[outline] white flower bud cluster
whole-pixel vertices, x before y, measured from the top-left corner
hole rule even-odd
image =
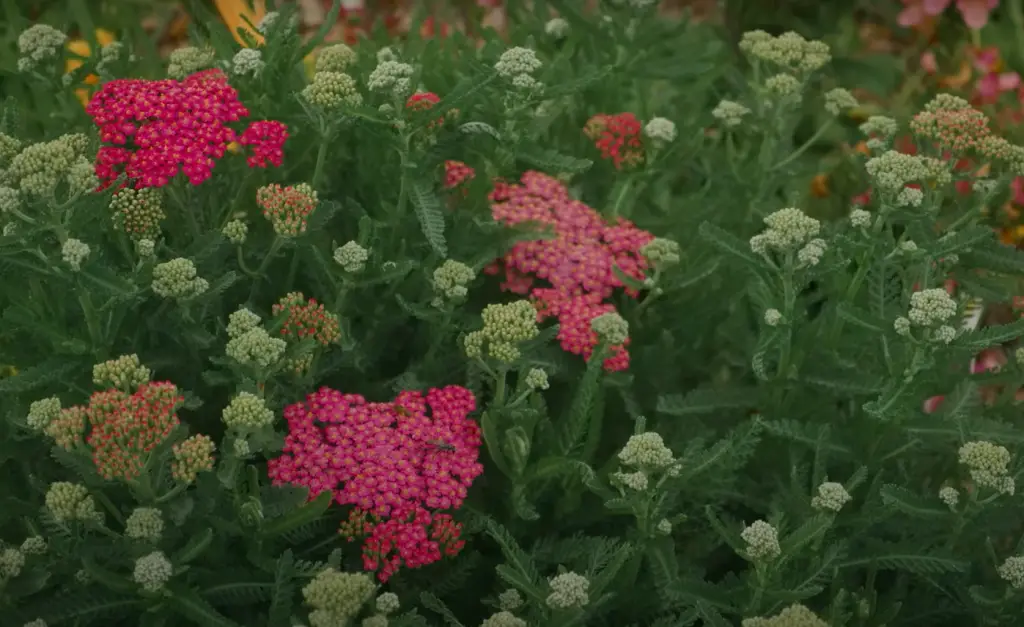
[[[815,238],[810,241],[802,248],[798,251],[797,258],[801,267],[811,267],[819,264],[827,249],[827,244],[822,238]]]
[[[524,381],[526,386],[532,390],[547,390],[550,386],[547,373],[546,371],[540,368],[531,368],[525,376]]]
[[[247,392],[240,392],[222,412],[222,422],[229,428],[246,431],[257,430],[270,425],[274,419],[274,412],[267,407],[264,399],[254,394]]]
[[[729,100],[721,100],[715,107],[711,113],[713,117],[721,122],[727,127],[735,127],[740,125],[744,117],[750,114],[751,110],[747,107],[739,103]]]
[[[510,81],[518,89],[527,90],[536,88],[540,85],[532,75],[542,67],[542,62],[538,59],[535,51],[531,49],[522,47],[513,47],[503,52],[494,66],[495,71],[502,77]]]
[[[73,238],[69,238],[62,244],[61,251],[63,260],[72,270],[76,272],[80,271],[83,263],[88,257],[91,251],[90,247],[80,240]]]
[[[818,70],[828,63],[831,59],[829,46],[822,41],[809,41],[794,32],[787,32],[775,37],[762,30],[755,30],[743,34],[739,46],[741,51],[752,58],[798,71],[809,72]]]
[[[82,134],[76,133],[64,135],[51,141],[37,143],[26,146],[16,155],[11,158],[9,166],[4,173],[5,182],[19,189],[23,195],[47,198],[51,197],[60,181],[67,181],[71,195],[77,195],[93,190],[98,183],[91,161],[85,155],[89,145],[89,138]]]
[[[899,130],[899,126],[896,120],[890,117],[884,116],[872,115],[859,126],[859,130],[866,135],[876,135],[887,141],[892,139]]]
[[[817,495],[812,498],[811,505],[816,509],[834,512],[839,512],[845,504],[851,501],[852,497],[842,484],[835,482],[824,482],[818,487]]]
[[[392,592],[384,592],[377,596],[375,603],[375,607],[378,613],[386,615],[391,614],[399,610],[400,606],[400,601],[398,595]]]
[[[855,97],[847,90],[843,88],[834,88],[826,93],[824,97],[825,101],[824,106],[826,110],[832,115],[837,116],[844,111],[857,107],[859,103]]]
[[[30,429],[41,432],[55,419],[59,417],[62,407],[61,401],[56,397],[49,397],[31,403],[29,409],[26,422]]]
[[[944,344],[949,344],[957,337],[958,333],[957,329],[955,327],[948,325],[943,325],[934,331],[933,337],[935,341]]]
[[[556,17],[549,20],[545,25],[544,30],[546,34],[554,39],[559,40],[563,39],[568,36],[570,29],[570,24],[564,18]]]
[[[268,31],[273,27],[273,25],[280,16],[279,12],[273,11],[266,13],[257,25],[258,32],[263,35],[267,35]]]
[[[768,228],[763,232],[750,239],[751,250],[756,253],[764,255],[772,251],[783,253],[795,250],[806,244],[820,233],[821,225],[818,220],[810,217],[797,208],[785,208],[777,211],[764,218],[764,222]],[[815,244],[812,248],[824,250],[824,240],[819,244]],[[814,255],[816,251],[808,251],[807,255],[809,261]]]
[[[912,294],[910,300],[910,310],[907,317],[911,323],[917,326],[927,327],[937,325],[945,322],[957,315],[957,305],[954,299],[943,288],[928,288]]]
[[[741,627],[831,627],[827,622],[823,620],[806,607],[797,603],[784,609],[778,614],[770,618],[760,617],[744,619],[741,623]]]
[[[1015,491],[1015,485],[1014,478],[1009,475],[1009,465],[1012,459],[1009,451],[1004,447],[985,441],[972,441],[964,444],[959,451],[959,462],[967,467],[971,478],[977,486],[991,488],[1003,494],[1013,495]]]
[[[764,312],[763,319],[765,324],[770,327],[775,327],[783,321],[783,315],[779,310],[774,308],[769,308]]]
[[[241,308],[229,316],[227,331],[229,338],[225,351],[228,357],[244,365],[255,365],[259,367],[266,368],[277,362],[283,355],[287,347],[286,341],[280,338],[274,338],[260,325],[261,319],[258,315],[245,308]]]
[[[160,510],[152,507],[139,507],[134,509],[126,520],[124,535],[129,539],[148,542],[154,544],[160,540],[164,529],[164,522]]]
[[[574,572],[567,572],[558,575],[548,580],[551,592],[546,599],[546,604],[553,609],[568,609],[586,606],[589,602],[589,580],[585,577]]]
[[[752,560],[773,559],[781,555],[781,548],[778,537],[778,531],[771,525],[763,520],[758,520],[745,528],[741,533],[741,537],[746,544],[746,552]]]
[[[677,136],[677,130],[674,122],[664,117],[655,117],[648,121],[643,130],[645,136],[649,139],[656,142],[669,143],[673,142]]]
[[[187,46],[171,51],[169,56],[168,75],[171,79],[182,80],[192,74],[212,67],[216,59],[216,52],[211,48],[199,48],[191,46]]]
[[[265,62],[262,59],[262,54],[259,49],[247,48],[243,48],[236,53],[232,60],[232,71],[235,75],[244,76],[248,75],[257,76],[260,74],[265,66]]]
[[[85,486],[66,482],[53,482],[49,487],[44,500],[46,509],[53,518],[59,522],[65,523],[75,521],[100,523],[103,519],[102,513],[96,508],[95,501]]]
[[[432,280],[434,289],[438,296],[451,300],[462,300],[468,293],[468,286],[476,277],[475,271],[464,263],[451,259],[447,259],[437,268],[433,271]]]
[[[353,274],[359,273],[363,271],[369,258],[369,251],[355,241],[350,241],[334,250],[333,257],[334,261],[342,267],[344,271]]]
[[[49,549],[46,540],[41,536],[36,536],[30,536],[23,541],[20,547],[20,551],[26,555],[42,555]]]
[[[414,68],[408,64],[392,60],[380,61],[368,77],[367,86],[371,91],[380,92],[390,92],[396,99],[405,99],[412,91],[411,78],[414,73]]]
[[[242,219],[233,219],[225,224],[221,231],[222,235],[231,243],[237,245],[242,245],[246,241],[249,227]]]
[[[311,625],[344,625],[359,613],[362,607],[373,595],[375,588],[373,580],[366,573],[347,573],[328,568],[320,573],[301,590],[306,603],[315,609],[310,613],[309,617]]]
[[[44,24],[35,24],[20,33],[17,42],[19,57],[17,65],[19,72],[28,72],[33,70],[41,63],[47,60],[56,58],[60,49],[66,42],[67,36],[51,26]]]
[[[528,627],[528,623],[524,620],[505,610],[501,610],[487,618],[481,623],[480,627]]]
[[[618,454],[618,458],[623,465],[639,469],[660,470],[667,469],[675,463],[674,454],[665,444],[661,435],[655,432],[646,432],[631,436],[624,447]]]
[[[302,97],[311,104],[326,110],[344,107],[351,108],[359,107],[363,101],[362,95],[358,92],[356,81],[349,75],[341,72],[327,71],[319,71],[314,74],[312,81],[301,92]]]
[[[26,560],[23,552],[15,548],[7,548],[0,551],[0,581],[11,579],[18,576],[23,568]]]
[[[513,588],[509,588],[498,595],[498,604],[500,609],[511,612],[523,606],[524,600],[518,589]]]
[[[646,491],[649,486],[649,480],[647,474],[642,471],[635,471],[633,472],[619,472],[612,475],[613,480],[632,490],[639,492]]]
[[[1024,556],[1011,556],[1004,561],[997,569],[998,575],[1014,589],[1024,589]]]
[[[186,258],[177,258],[157,265],[153,268],[152,290],[159,296],[180,301],[188,300],[207,291],[210,283],[205,279],[197,276],[197,270],[193,262]]]
[[[148,592],[155,592],[161,590],[170,579],[173,573],[173,566],[165,554],[159,551],[155,551],[136,560],[132,579]]]
[[[780,73],[766,79],[764,85],[765,90],[769,96],[776,100],[783,101],[798,101],[803,88],[803,83],[798,79],[792,75],[787,73]]]
[[[0,186],[0,214],[18,210],[21,206],[21,200],[17,190],[6,186]]]
[[[639,250],[640,254],[655,268],[664,270],[676,265],[681,261],[681,250],[678,243],[670,239],[657,237],[644,244]]]
[[[334,72],[343,73],[356,64],[358,59],[357,53],[347,45],[342,43],[337,43],[325,47],[319,52],[314,66],[316,73],[325,72]]]
[[[866,171],[879,189],[896,197],[896,206],[919,206],[923,198],[922,190],[905,187],[911,183],[934,182],[937,186],[949,183],[952,179],[947,167],[943,162],[933,158],[901,153],[890,149],[879,156],[869,159],[865,164]]]
[[[485,307],[482,313],[483,328],[468,334],[463,341],[466,355],[471,358],[480,358],[484,355],[483,348],[486,343],[488,356],[506,363],[515,362],[521,355],[518,344],[535,338],[539,333],[534,305],[529,300],[521,300],[506,304],[492,304]]]
[[[94,384],[101,386],[108,386],[127,391],[133,391],[139,386],[151,380],[152,371],[142,364],[138,354],[130,354],[121,356],[94,365],[92,375]]]
[[[950,486],[945,486],[939,489],[938,495],[939,499],[953,511],[959,503],[960,494],[956,489]]]
[[[608,346],[617,346],[622,344],[629,338],[629,326],[627,321],[619,314],[615,312],[608,312],[595,317],[591,321],[591,329],[597,334],[599,341]]]

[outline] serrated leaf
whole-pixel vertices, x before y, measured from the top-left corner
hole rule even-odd
[[[440,201],[431,184],[423,180],[413,180],[409,194],[423,233],[431,247],[437,255],[443,258],[447,257],[447,244],[445,236],[445,222]]]
[[[847,303],[841,303],[837,308],[837,315],[847,322],[851,323],[860,328],[874,332],[883,334],[887,332],[891,329],[891,324],[887,324],[884,320],[868,312]]]
[[[970,565],[968,562],[950,557],[893,551],[874,555],[869,555],[846,560],[840,564],[840,568],[847,568],[871,566],[883,570],[897,570],[920,575],[939,575],[957,572],[966,572]]]
[[[681,416],[707,414],[725,410],[746,409],[755,409],[760,400],[760,391],[757,387],[734,386],[697,388],[683,395],[677,394],[663,395],[658,398],[656,409],[659,413],[675,416]]]
[[[280,517],[266,523],[260,530],[261,535],[266,538],[270,538],[284,534],[316,520],[326,512],[330,505],[333,497],[331,491],[323,491],[317,497],[298,508]]]
[[[451,627],[464,627],[462,623],[458,620],[448,607],[436,596],[428,592],[420,592],[420,601],[424,607],[441,615],[445,622]]]
[[[209,603],[192,590],[175,586],[167,588],[171,594],[167,604],[169,608],[181,617],[187,619],[193,623],[205,627],[238,627],[235,623],[219,612]]]
[[[529,150],[516,153],[516,157],[533,167],[551,174],[567,173],[574,174],[585,172],[593,165],[593,161],[562,154],[550,149],[537,152]]]
[[[751,252],[749,244],[743,242],[730,233],[709,222],[703,222],[698,229],[699,235],[719,250],[755,268],[760,268],[764,262]]]
[[[0,378],[0,393],[11,394],[24,393],[44,386],[54,381],[62,379],[77,368],[78,364],[64,360],[54,360],[20,371],[14,376]]]
[[[458,127],[461,133],[470,135],[481,134],[489,135],[494,138],[500,140],[501,138],[499,131],[492,126],[483,122],[472,121],[463,124]]]
[[[881,487],[879,494],[884,505],[908,515],[921,518],[947,518],[951,515],[947,507],[941,506],[937,496],[934,501],[924,499],[903,487],[890,484],[887,484]]]
[[[984,349],[1016,339],[1024,335],[1024,317],[1008,324],[991,326],[983,329],[964,334],[956,341],[956,345],[974,352],[979,352]]]

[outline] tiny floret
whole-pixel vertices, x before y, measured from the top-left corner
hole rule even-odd
[[[501,610],[487,618],[481,623],[480,627],[528,627],[528,623],[524,620],[505,610]]]
[[[624,465],[640,469],[646,469],[659,470],[667,468],[675,462],[673,452],[665,445],[662,436],[655,432],[646,432],[631,436],[624,447],[618,454],[618,458]]]
[[[778,309],[770,308],[765,311],[763,316],[764,322],[767,326],[774,327],[778,326],[783,319],[783,316]]]
[[[371,598],[375,590],[374,582],[368,574],[342,572],[332,569],[326,569],[320,573],[302,589],[305,602],[315,610],[310,614],[310,622],[316,625],[318,621],[321,625],[344,624],[358,614],[361,609]]]
[[[857,208],[859,209],[854,209],[850,212],[849,217],[852,226],[859,228],[868,228],[871,224],[871,215],[869,211]]]
[[[351,66],[355,65],[358,57],[355,51],[347,45],[342,43],[337,43],[325,47],[321,49],[316,59],[315,68],[315,73],[326,72],[344,72]]]
[[[55,482],[50,485],[45,497],[45,506],[50,515],[59,522],[66,523],[75,521],[97,523],[102,521],[102,515],[97,508],[94,500],[85,486],[66,482]]]
[[[878,136],[886,140],[888,140],[895,136],[899,128],[897,121],[890,117],[874,115],[870,117],[863,123],[859,126],[860,131],[866,135],[873,136]]]
[[[83,262],[87,259],[90,254],[91,250],[89,246],[80,240],[72,238],[68,238],[63,244],[61,249],[63,261],[75,272],[80,270]]]
[[[639,252],[654,268],[663,270],[676,265],[680,262],[681,256],[680,248],[678,243],[669,239],[656,237],[640,247]]]
[[[230,404],[222,411],[222,419],[226,427],[245,431],[257,430],[270,425],[274,419],[274,412],[267,407],[263,398],[248,392],[241,392],[231,400]]]
[[[835,482],[825,482],[820,485],[817,492],[817,495],[812,498],[811,505],[816,509],[837,512],[841,510],[844,505],[852,500],[852,496],[848,492],[842,484]]]
[[[94,365],[92,375],[94,384],[103,387],[111,387],[126,391],[133,391],[139,386],[151,380],[152,371],[142,364],[137,353],[123,356]]]
[[[46,540],[41,536],[35,535],[37,536],[30,536],[23,541],[20,547],[20,551],[26,555],[40,555],[46,553],[48,546]]]
[[[155,592],[161,590],[170,579],[173,573],[173,566],[165,554],[159,551],[155,551],[136,560],[132,579],[148,592]]]
[[[549,382],[547,372],[540,368],[531,368],[527,373],[525,377],[525,383],[527,387],[533,390],[547,390],[549,387]]]
[[[1024,557],[1020,556],[1011,556],[1004,561],[997,569],[998,575],[1014,589],[1024,589]]]
[[[721,100],[712,111],[712,116],[721,122],[727,127],[734,127],[739,126],[742,122],[744,117],[750,114],[751,110],[747,107],[739,103],[728,100]]]
[[[237,219],[233,219],[225,224],[221,231],[222,235],[231,243],[237,245],[244,244],[247,238],[249,227],[243,220]]]
[[[61,401],[55,396],[31,402],[26,421],[29,428],[35,431],[43,431],[60,415],[62,408]]]
[[[398,595],[392,592],[384,592],[377,596],[375,603],[376,610],[381,614],[386,615],[396,612],[400,607],[400,601]]]
[[[243,76],[247,75],[256,76],[261,73],[266,63],[262,59],[262,54],[259,49],[249,48],[243,48],[236,53],[232,60],[232,73]]]
[[[570,28],[570,24],[564,18],[556,17],[549,20],[545,25],[544,30],[547,35],[555,39],[564,39],[569,34]]]
[[[823,620],[806,607],[800,604],[794,604],[782,610],[779,614],[769,618],[760,617],[744,619],[740,627],[831,627],[828,623]]]
[[[974,441],[964,444],[959,451],[959,462],[967,467],[972,481],[979,487],[986,487],[1008,495],[1013,495],[1015,491],[1014,479],[1009,473],[1009,465],[1012,459],[1010,452],[1004,447],[985,441]]]
[[[757,520],[741,532],[741,537],[746,544],[746,552],[751,559],[758,560],[774,559],[781,554],[781,548],[779,542],[777,529],[765,521]]]
[[[19,549],[13,548],[7,548],[0,551],[0,581],[16,577],[20,574],[25,562],[25,556]]]
[[[164,522],[160,510],[152,507],[139,507],[134,509],[126,520],[124,535],[131,539],[154,543],[160,541],[164,528]]]
[[[825,108],[831,115],[838,115],[844,111],[859,106],[857,99],[847,90],[843,88],[836,88],[829,91],[825,94]]]
[[[945,486],[939,489],[938,498],[952,510],[955,509],[959,502],[960,496],[959,492],[954,488],[950,486]]]
[[[944,288],[930,288],[913,293],[910,300],[910,310],[907,317],[911,323],[917,326],[931,326],[943,323],[956,316],[957,310],[957,304]]]
[[[672,523],[667,519],[661,519],[656,526],[656,531],[663,535],[670,535],[672,531],[673,527]]]
[[[209,288],[209,282],[202,278],[197,276],[197,270],[191,259],[177,258],[170,261],[155,265],[153,271],[152,290],[159,296],[181,301],[187,300],[203,293]]]
[[[344,271],[352,274],[356,274],[363,271],[369,258],[369,251],[358,243],[354,241],[350,241],[335,249],[333,255],[334,261],[341,266]]]
[[[451,300],[459,300],[465,297],[468,292],[467,286],[475,279],[476,273],[471,267],[459,261],[448,259],[433,272],[433,284],[435,292],[441,297]]]
[[[549,584],[551,592],[546,599],[546,604],[553,609],[567,609],[587,606],[589,602],[589,580],[585,577],[574,572],[566,572],[551,578]]]
[[[670,143],[676,139],[677,135],[677,131],[675,123],[666,118],[660,117],[655,117],[648,121],[644,128],[644,135],[651,140],[666,143]]]
[[[542,62],[538,59],[535,51],[531,49],[522,47],[513,47],[503,52],[494,66],[495,71],[504,78],[512,79],[520,75],[531,75],[542,67]]]
[[[498,595],[498,604],[501,610],[510,612],[518,609],[523,606],[524,602],[523,598],[518,589],[513,588],[509,588]]]
[[[621,345],[628,339],[629,333],[629,327],[628,323],[622,316],[615,312],[609,312],[599,315],[591,320],[591,328],[597,335],[600,341],[607,345]]]

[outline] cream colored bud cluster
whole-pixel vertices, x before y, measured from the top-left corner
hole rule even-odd
[[[213,67],[216,60],[216,51],[211,48],[200,48],[192,46],[188,46],[172,50],[168,58],[168,77],[177,80],[182,80],[194,73]]]
[[[309,615],[310,627],[328,627],[336,625],[347,625],[371,599],[376,587],[370,576],[364,573],[348,573],[329,568],[317,574],[301,591],[306,604],[314,609]]]
[[[967,467],[972,481],[979,487],[987,487],[1004,494],[1013,495],[1015,491],[1015,480],[1009,473],[1009,467],[1012,457],[1009,451],[1004,447],[985,441],[972,441],[964,444],[959,451],[959,462]]]
[[[141,385],[151,380],[152,371],[142,364],[138,354],[122,355],[123,356],[94,365],[92,374],[94,384],[103,387],[107,386],[126,391],[133,391]]]
[[[592,330],[597,334],[599,342],[607,346],[616,346],[621,345],[629,338],[629,326],[627,321],[619,314],[615,312],[607,312],[592,319],[590,325]]]
[[[274,421],[274,412],[267,407],[266,402],[263,398],[252,393],[243,391],[233,398],[228,406],[222,411],[222,420],[226,427],[242,431],[255,431],[268,426]]]
[[[735,127],[742,124],[743,118],[750,114],[751,110],[747,107],[739,103],[729,100],[721,100],[711,112],[713,117],[727,127]]]
[[[229,338],[225,351],[228,357],[241,364],[267,368],[274,364],[281,359],[287,348],[286,340],[272,337],[260,324],[262,319],[257,314],[243,307],[230,315],[227,327],[227,331]]]
[[[899,207],[916,207],[921,205],[924,197],[923,192],[919,189],[908,187],[911,183],[925,184],[941,186],[951,182],[952,177],[947,164],[938,159],[916,155],[910,155],[893,150],[889,150],[882,154],[867,161],[865,167],[875,186],[887,196]]]
[[[837,116],[844,111],[858,107],[859,103],[855,97],[847,90],[843,88],[835,88],[825,93],[824,99],[824,106],[827,112],[834,116]]]
[[[243,48],[236,53],[232,60],[231,66],[233,74],[240,76],[251,76],[256,77],[263,71],[265,64],[262,58],[262,53],[259,49],[249,48]]]
[[[548,607],[555,609],[565,609],[580,608],[590,604],[589,592],[590,582],[585,576],[570,571],[558,575],[549,579],[549,586],[550,592],[545,601]]]
[[[503,78],[509,80],[515,88],[522,90],[529,90],[538,88],[540,84],[532,75],[544,65],[538,58],[534,50],[523,47],[512,47],[503,52],[494,66],[495,71]]]
[[[487,350],[486,355],[501,362],[512,363],[521,357],[519,345],[536,337],[539,333],[536,308],[529,300],[521,300],[506,304],[490,304],[482,311],[483,328],[468,334],[463,341],[466,355],[471,358],[483,358],[485,345]]]
[[[185,301],[204,293],[210,288],[207,280],[197,276],[197,270],[194,263],[190,259],[184,258],[178,258],[156,265],[153,270],[152,289],[159,296],[180,301]]]
[[[781,555],[781,548],[776,527],[763,520],[757,520],[741,532],[741,538],[746,544],[745,550],[748,557],[755,561],[771,560]]]
[[[778,614],[772,617],[760,617],[743,619],[740,627],[831,627],[829,623],[819,617],[806,607],[797,603],[784,609]]]
[[[637,492],[646,491],[649,486],[651,476],[667,474],[671,476],[678,475],[679,469],[674,454],[665,444],[661,435],[655,432],[645,432],[631,436],[617,456],[624,469],[613,474],[612,479],[616,484]]]
[[[773,252],[783,254],[797,251],[797,259],[802,268],[817,265],[827,250],[827,243],[822,239],[817,237],[822,227],[818,220],[807,215],[797,208],[784,208],[770,214],[762,220],[768,228],[761,233],[751,238],[749,242],[752,251],[760,255],[767,255]]]
[[[397,100],[405,100],[413,91],[411,80],[415,71],[412,65],[395,60],[386,60],[380,61],[367,80],[367,86],[372,91],[380,93],[389,93]]]
[[[91,248],[85,243],[80,240],[73,238],[69,238],[61,245],[61,250],[62,260],[75,272],[80,271],[82,265],[89,256],[91,252]]]
[[[333,254],[333,258],[336,263],[341,266],[344,271],[351,274],[358,274],[364,270],[370,254],[368,250],[358,243],[354,241],[349,241],[340,247],[336,248]]]
[[[355,80],[348,72],[349,68],[355,65],[358,58],[356,52],[346,45],[339,43],[324,47],[319,53],[315,63],[312,81],[301,92],[302,97],[311,104],[325,110],[332,110],[342,108],[355,108],[361,106],[363,99]]]
[[[67,40],[67,35],[47,24],[35,24],[20,33],[17,42],[19,55],[17,67],[20,72],[30,72],[46,61],[57,58],[61,49]]]
[[[851,501],[852,497],[842,484],[835,482],[824,482],[818,487],[817,494],[812,498],[811,505],[816,509],[836,513],[840,511],[842,507]]]
[[[455,260],[447,259],[432,273],[432,281],[434,290],[437,295],[434,306],[442,306],[445,301],[461,302],[468,295],[468,286],[476,277],[476,273],[470,266]]]
[[[808,40],[794,32],[787,32],[775,37],[761,29],[744,33],[739,44],[740,50],[749,57],[760,61],[782,66],[788,69],[801,72],[813,72],[825,66],[831,59],[829,46],[821,41]]]
[[[95,174],[93,163],[85,155],[89,146],[89,140],[85,135],[76,133],[64,135],[54,140],[27,145],[11,158],[8,166],[3,175],[4,182],[20,191],[22,195],[32,198],[51,199],[59,183],[66,183],[71,196],[75,196],[95,190],[99,182]]]

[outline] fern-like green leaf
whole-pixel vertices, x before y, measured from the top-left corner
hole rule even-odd
[[[499,546],[508,564],[498,566],[496,570],[500,577],[536,601],[542,603],[546,597],[544,593],[540,575],[529,556],[522,549],[506,528],[489,517],[486,521],[486,532]]]
[[[955,343],[959,346],[974,352],[978,352],[984,349],[1016,339],[1024,335],[1024,317],[1008,324],[991,326],[965,334]]]
[[[657,411],[664,414],[674,416],[683,416],[707,414],[725,410],[746,409],[756,408],[761,399],[759,389],[755,387],[730,386],[728,387],[717,387],[697,388],[683,395],[676,394],[664,395],[658,398],[657,405]]]
[[[273,590],[268,615],[267,623],[268,627],[289,627],[295,587],[292,581],[293,568],[295,561],[292,551],[288,548],[278,560],[274,578]]]
[[[701,237],[721,251],[753,268],[762,268],[763,262],[750,250],[750,246],[730,233],[709,222],[703,222],[699,227],[698,231]]]
[[[54,381],[59,380],[78,368],[80,364],[64,359],[58,360],[54,359],[21,371],[17,375],[0,379],[0,394],[15,394],[28,392],[46,385]]]
[[[84,592],[58,595],[48,600],[38,611],[38,615],[49,624],[79,623],[86,624],[102,619],[109,620],[118,617],[136,617],[140,609],[141,601],[136,594],[130,596],[115,595],[100,588],[93,588]]]
[[[571,456],[587,437],[594,425],[599,404],[598,398],[601,393],[601,378],[603,371],[603,359],[599,349],[587,363],[586,370],[581,380],[577,385],[570,407],[569,414],[562,430],[560,441],[560,449],[563,455]]]
[[[241,606],[250,606],[256,604],[261,604],[271,598],[274,590],[274,585],[267,582],[244,580],[216,584],[202,589],[203,598],[216,607]]]
[[[887,484],[881,487],[879,494],[884,505],[905,514],[918,518],[946,518],[950,516],[949,509],[941,506],[937,496],[934,501],[920,497],[904,487],[891,484]]]
[[[548,173],[555,174],[565,172],[575,174],[585,172],[593,165],[593,161],[561,154],[551,149],[540,151],[522,151],[516,155],[520,160],[537,169]]]
[[[409,194],[423,233],[431,247],[437,255],[443,258],[447,257],[447,244],[445,236],[445,223],[440,201],[431,183],[421,179],[411,181],[411,187]]]
[[[447,625],[451,627],[465,627],[444,603],[436,596],[428,592],[420,592],[420,601],[424,607],[441,615]]]
[[[919,554],[900,551],[895,551],[872,555],[863,555],[856,558],[848,559],[841,563],[841,568],[861,568],[869,566],[882,570],[897,570],[913,574],[929,576],[960,572],[966,572],[970,566],[969,562],[946,556],[930,554]]]
[[[222,614],[213,606],[191,589],[179,587],[169,587],[170,597],[167,602],[168,607],[177,615],[201,627],[237,627],[237,624]]]

